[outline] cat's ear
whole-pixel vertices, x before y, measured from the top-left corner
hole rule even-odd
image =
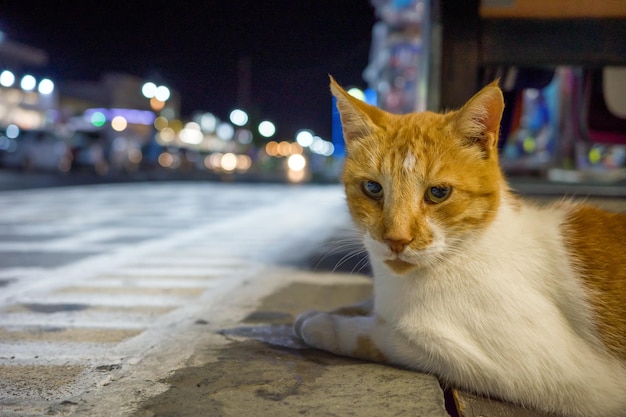
[[[457,131],[469,145],[476,145],[480,146],[485,155],[490,155],[494,149],[497,153],[497,146],[500,128],[500,124],[504,108],[504,101],[502,92],[496,80],[485,87],[476,94],[456,113],[455,124]]]
[[[376,126],[380,126],[382,121],[385,116],[385,112],[358,99],[350,95],[336,82],[332,76],[329,76],[330,80],[330,88],[333,95],[337,100],[336,104],[341,118],[345,141],[349,142],[372,134],[376,128]]]

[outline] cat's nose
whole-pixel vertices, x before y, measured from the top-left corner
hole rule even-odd
[[[399,254],[404,251],[405,248],[411,243],[412,239],[406,238],[385,238],[384,240],[392,251],[397,254]]]

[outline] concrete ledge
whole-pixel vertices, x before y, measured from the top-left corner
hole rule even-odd
[[[311,277],[318,282],[294,282],[262,300],[256,311],[248,315],[241,326],[219,331],[231,342],[227,345],[197,353],[193,361],[206,364],[178,370],[162,382],[171,386],[167,391],[148,400],[135,415],[140,416],[242,416],[246,415],[275,416],[313,415],[318,416],[378,416],[413,415],[439,417],[449,416],[445,409],[443,393],[436,378],[432,376],[396,368],[339,357],[308,348],[292,336],[291,323],[295,314],[306,309],[329,309],[359,300],[369,295],[372,289],[367,279],[355,276],[352,280],[345,278],[339,284],[332,273]]]

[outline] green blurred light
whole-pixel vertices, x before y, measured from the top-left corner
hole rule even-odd
[[[365,101],[365,96],[364,92],[360,89],[355,87],[348,89],[348,94],[362,101]]]
[[[589,155],[589,159],[592,165],[593,164],[598,164],[602,159],[602,152],[600,148],[595,147],[590,150]]]
[[[536,147],[536,142],[534,137],[530,136],[527,136],[523,141],[523,148],[526,153],[531,153],[535,151]]]
[[[96,127],[102,127],[106,122],[106,116],[101,112],[94,112],[91,117],[91,123]]]

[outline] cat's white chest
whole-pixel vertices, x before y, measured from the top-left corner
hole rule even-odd
[[[553,374],[582,384],[585,378],[616,372],[595,349],[592,325],[587,318],[587,306],[573,269],[569,263],[558,228],[563,213],[553,212],[541,213],[534,209],[518,212],[505,209],[493,225],[462,254],[435,268],[416,271],[406,276],[394,276],[381,261],[372,260],[375,277],[375,312],[409,343],[397,352],[399,362],[409,366],[418,363],[429,371],[445,375],[460,385],[470,380],[478,390],[500,386],[504,390],[519,390],[524,388],[509,386],[513,382],[524,385]]]
[[[561,273],[568,274],[567,265],[558,265],[560,241],[553,219],[546,219],[546,225],[541,225],[541,218],[531,218],[535,213],[517,213],[505,207],[494,223],[471,245],[465,247],[465,253],[452,257],[438,267],[418,270],[406,276],[395,276],[381,263],[373,262],[375,273],[376,313],[432,354],[444,349],[457,349],[463,360],[490,361],[489,357],[481,358],[484,350],[512,348],[520,343],[540,344],[539,338],[551,334],[558,334],[563,331],[559,308],[551,301],[550,281],[556,279],[556,269],[561,268]],[[573,278],[561,276],[564,281]]]

